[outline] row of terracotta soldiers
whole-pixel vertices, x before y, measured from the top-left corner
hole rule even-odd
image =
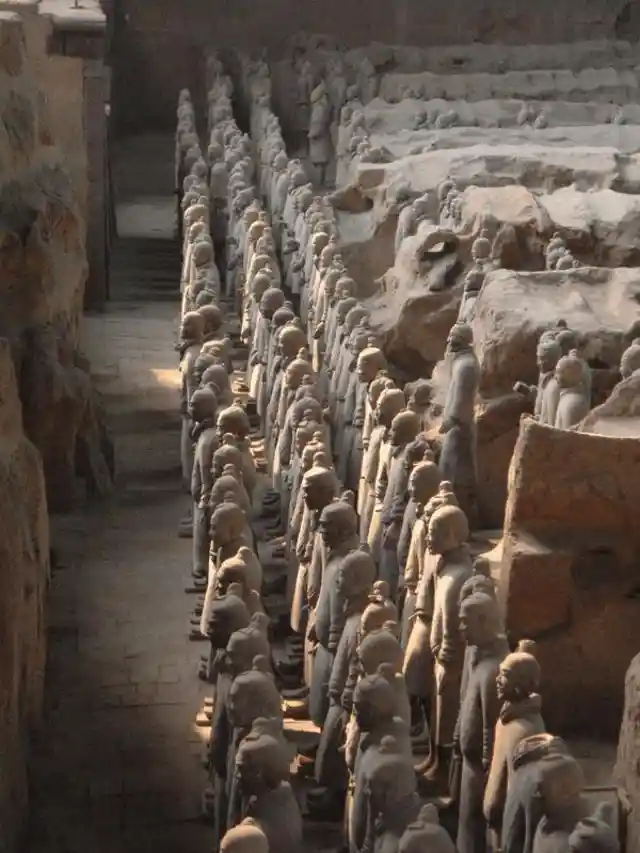
[[[250,348],[246,383],[266,440],[273,491],[261,498],[249,442],[251,406],[229,405],[231,340],[224,335],[222,312],[216,332],[205,326],[206,308],[190,304],[204,274],[194,259],[206,227],[185,243],[181,337],[184,415],[183,468],[192,464],[194,588],[207,592],[198,610],[197,631],[211,642],[203,675],[214,684],[208,757],[212,807],[221,847],[227,851],[298,850],[303,841],[300,809],[290,781],[291,754],[283,725],[285,712],[306,708],[322,733],[312,762],[318,787],[307,796],[307,809],[318,816],[345,811],[345,843],[354,851],[455,850],[452,840],[423,796],[458,814],[456,845],[460,853],[484,852],[488,841],[510,853],[565,849],[615,849],[615,838],[601,814],[589,818],[580,768],[562,741],[545,732],[537,689],[541,672],[529,646],[510,654],[495,593],[485,562],[471,560],[468,518],[422,435],[420,386],[408,396],[393,382],[341,258],[333,213],[305,182],[300,164],[287,164],[287,194],[279,214],[267,189],[278,185],[274,159],[287,151],[261,86],[251,119],[254,141],[240,134],[230,110],[231,83],[214,57],[208,64],[210,138],[220,139],[217,163],[224,162],[228,173],[224,206],[218,205],[235,256],[220,275],[242,295],[243,335]],[[291,628],[301,641],[303,687],[296,689],[296,642],[289,644],[290,661],[276,660],[267,591],[255,539],[264,515],[275,518],[268,536],[285,529]],[[185,94],[179,107],[178,166],[200,191],[198,157],[189,165],[183,135],[193,108]],[[194,206],[206,206],[204,192],[184,204],[191,187],[182,195],[183,223],[191,229]],[[454,352],[470,349],[468,332],[459,327],[451,338]]]

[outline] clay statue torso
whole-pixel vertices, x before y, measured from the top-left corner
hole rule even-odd
[[[519,702],[507,703],[502,707],[496,727],[492,761],[484,796],[484,812],[490,826],[497,828],[501,826],[507,791],[512,775],[512,759],[517,746],[524,738],[545,732],[545,726],[541,713],[541,701],[539,695],[534,695]]]
[[[576,388],[572,389],[560,389],[554,426],[558,429],[569,429],[581,421],[588,413],[590,409],[590,404],[588,399],[581,388]]]
[[[302,832],[302,820],[295,796],[289,782],[282,782],[279,787],[250,800],[244,817],[251,817],[263,831],[269,841],[269,850],[284,853],[299,853],[303,849]]]

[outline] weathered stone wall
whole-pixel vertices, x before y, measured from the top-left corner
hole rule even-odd
[[[640,494],[640,485],[634,473],[640,463],[640,447],[636,438],[622,438],[556,430],[525,417],[521,423],[509,474],[508,499],[505,515],[504,551],[498,588],[511,640],[527,637],[536,640],[543,676],[542,694],[545,698],[545,718],[550,730],[593,737],[598,735],[615,736],[619,727],[623,702],[622,686],[628,665],[640,646],[637,557],[640,547],[640,534],[635,517]]]
[[[41,458],[35,447],[25,436],[10,346],[6,340],[0,338],[0,754],[2,758],[0,777],[0,851],[16,850],[28,803],[28,793],[26,767],[29,736],[40,720],[45,657],[44,597],[47,583],[49,555],[47,507]]]
[[[104,458],[109,449],[86,364],[77,348],[87,274],[86,227],[88,172],[86,150],[82,61],[49,55],[51,20],[38,14],[33,3],[14,4],[21,14],[0,9],[0,202],[0,485],[0,756],[0,851],[16,850],[28,804],[27,763],[29,739],[40,718],[46,648],[44,606],[49,564],[48,509],[65,510],[82,491],[105,492],[110,486],[110,474]]]
[[[22,17],[6,12],[0,13],[0,65],[7,78],[0,92],[0,149],[3,153],[0,175],[0,334],[9,340],[17,373],[26,432],[42,454],[50,509],[63,511],[71,506],[83,486],[90,492],[105,492],[111,485],[104,454],[108,447],[86,365],[77,347],[87,273],[86,226],[87,169],[82,90],[82,61],[47,56],[47,20],[37,21],[28,13]]]
[[[633,658],[626,675],[624,709],[620,733],[617,760],[615,771],[615,781],[628,795],[631,811],[627,825],[628,831],[626,853],[639,853],[640,849],[640,653]]]
[[[537,44],[620,38],[637,40],[639,31],[631,5],[624,0],[562,0],[545,0],[533,5],[522,1],[500,0],[478,5],[462,0],[443,4],[435,0],[398,0],[384,3],[367,0],[274,0],[187,0],[178,4],[171,0],[116,0],[115,79],[120,129],[136,129],[154,123],[171,128],[179,89],[188,83],[193,93],[204,76],[201,72],[201,55],[204,47],[251,49],[268,48],[275,57],[281,52],[287,38],[300,31],[328,34],[347,46],[365,45],[373,41],[426,46],[484,43]],[[632,13],[621,14],[627,4]]]

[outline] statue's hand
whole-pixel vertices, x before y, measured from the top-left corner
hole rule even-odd
[[[529,386],[523,382],[519,381],[514,384],[513,389],[516,393],[526,396],[528,396],[530,392]]]
[[[455,425],[452,419],[448,418],[443,420],[440,426],[439,431],[440,434],[445,434],[449,432],[453,427]]]
[[[315,645],[318,641],[315,626],[313,623],[308,629],[307,638],[311,644]]]

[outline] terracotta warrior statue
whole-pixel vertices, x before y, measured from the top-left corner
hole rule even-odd
[[[329,708],[322,729],[321,737],[315,761],[315,774],[319,789],[308,794],[307,801],[309,808],[317,810],[320,804],[342,808],[348,781],[345,762],[341,749],[344,743],[346,726],[351,709],[351,703],[346,708],[343,703],[343,696],[351,668],[355,662],[362,614],[369,601],[370,592],[375,579],[376,567],[370,555],[363,550],[355,550],[348,553],[340,562],[336,581],[337,593],[344,603],[345,624],[336,651],[329,682]]]
[[[375,853],[398,853],[400,840],[409,826],[419,816],[421,803],[417,790],[417,783],[412,761],[392,736],[382,738],[378,760],[373,764],[368,780],[368,797],[367,810],[370,816],[368,836],[361,844],[360,839],[356,839],[356,844],[363,849],[371,850]]]
[[[437,808],[432,804],[427,804],[422,806],[416,820],[408,825],[399,842],[398,853],[423,853],[427,850],[431,853],[456,853],[452,839],[444,828],[440,826]]]
[[[416,438],[420,427],[419,419],[415,413],[407,409],[403,406],[402,410],[393,416],[384,440],[381,445],[374,489],[375,504],[368,533],[368,543],[381,571],[385,571],[386,575],[380,577],[389,584],[393,596],[398,584],[396,558],[393,549],[388,549],[389,554],[393,554],[383,567],[382,560],[382,546],[386,527],[391,523],[390,514],[396,500],[405,491],[408,477],[404,465],[403,453],[408,444]],[[392,390],[381,394],[379,405],[389,406],[388,400],[397,397]],[[393,548],[397,548],[397,540]],[[405,400],[403,393],[403,404]]]
[[[490,831],[495,834],[495,843],[499,848],[502,828],[502,818],[508,791],[513,775],[513,757],[518,744],[527,737],[544,733],[545,728],[541,713],[541,699],[538,693],[540,681],[540,667],[535,657],[528,651],[522,651],[520,647],[517,651],[506,656],[501,663],[497,680],[498,699],[502,702],[498,721],[496,725],[492,760],[485,790],[483,810]]]
[[[213,485],[212,474],[213,457],[218,445],[218,437],[216,427],[216,418],[218,402],[215,393],[209,389],[198,389],[192,394],[189,406],[189,412],[193,426],[191,437],[195,443],[194,460],[191,482],[191,492],[193,500],[193,553],[192,574],[194,579],[202,581],[208,577],[208,558],[209,546],[208,523],[208,502],[211,489]]]
[[[330,127],[331,123],[331,107],[324,82],[323,80],[311,93],[311,114],[308,134],[309,142],[309,157],[312,164],[318,171],[318,179],[320,186],[326,186],[326,171],[332,157],[332,147]]]
[[[269,719],[259,718],[254,720],[251,731],[244,737],[236,753],[235,764],[243,816],[253,819],[266,836],[271,850],[280,850],[284,853],[298,853],[302,848],[302,820],[297,802],[289,781],[292,752],[282,733],[282,723],[280,719]]]
[[[186,490],[190,491],[191,477],[193,466],[193,445],[191,437],[191,420],[189,416],[188,408],[191,397],[197,387],[193,373],[196,359],[200,352],[203,340],[204,319],[199,312],[188,312],[182,317],[179,349],[180,357],[182,429],[181,434],[181,459],[183,483]]]
[[[500,849],[508,853],[532,853],[534,836],[538,825],[543,817],[542,802],[538,794],[538,786],[540,775],[540,762],[547,756],[568,755],[567,744],[560,738],[547,733],[542,733],[524,738],[515,746],[511,766],[512,776],[507,789],[502,819],[502,832]]]
[[[367,395],[367,408],[365,416],[362,439],[362,458],[359,475],[357,510],[361,520],[360,529],[361,540],[366,541],[369,521],[364,518],[366,505],[370,490],[370,482],[364,478],[365,469],[374,483],[378,462],[380,445],[386,428],[378,424],[377,405],[384,390],[395,388],[395,384],[385,372],[381,371],[368,386]],[[397,411],[401,411],[402,405]]]
[[[347,486],[354,490],[358,490],[364,450],[372,429],[373,410],[371,405],[369,392],[371,384],[387,366],[386,359],[381,349],[372,345],[372,340],[369,336],[367,347],[359,353],[357,360],[353,394],[353,401],[348,404],[344,427],[346,434],[343,446],[347,458],[345,468]]]
[[[232,494],[228,492],[228,496],[212,511],[209,529],[210,542],[209,565],[207,585],[208,590],[215,589],[217,571],[224,560],[235,556],[239,549],[246,546],[251,547],[250,532],[248,527],[247,516]]]
[[[344,496],[323,508],[318,527],[326,554],[318,598],[314,610],[314,618],[308,633],[309,640],[314,645],[312,677],[310,688],[309,709],[312,721],[321,728],[329,708],[328,687],[336,651],[344,625],[344,604],[336,582],[341,562],[345,555],[358,547],[357,527],[358,521],[355,509]]]
[[[438,467],[432,459],[418,462],[409,475],[409,501],[405,510],[400,538],[398,542],[398,553],[399,569],[403,574],[403,585],[404,593],[402,611],[402,638],[403,648],[406,648],[414,615],[417,589],[424,572],[424,566],[428,527],[428,520],[424,513],[430,500],[437,494],[440,484],[440,476]],[[407,531],[410,537],[405,560],[401,562],[401,540]],[[405,533],[405,523],[407,528]]]
[[[251,818],[247,818],[234,827],[228,830],[220,842],[220,853],[269,853],[269,845],[267,837],[260,827]]]
[[[260,299],[250,351],[249,360],[252,369],[249,384],[249,392],[250,398],[258,403],[260,389],[263,382],[265,369],[267,365],[269,342],[269,330],[271,321],[275,312],[284,305],[285,299],[283,291],[277,287],[271,287],[266,290]]]
[[[591,407],[590,394],[585,389],[584,375],[586,364],[579,356],[576,350],[572,350],[569,354],[559,359],[555,371],[555,377],[559,387],[559,396],[554,426],[558,429],[569,429],[579,423],[588,413]]]
[[[313,466],[303,477],[301,487],[306,517],[302,524],[296,547],[298,566],[291,616],[291,626],[294,632],[303,633],[306,629],[309,612],[315,607],[320,589],[320,581],[324,567],[325,555],[319,525],[323,510],[337,497],[339,485],[334,471],[329,467]],[[318,564],[314,570],[319,577],[309,581],[309,574],[313,560]],[[310,601],[307,596],[310,591],[313,597]]]
[[[475,519],[476,501],[476,447],[475,404],[479,381],[479,365],[473,349],[473,337],[471,327],[461,324],[457,324],[452,327],[448,337],[446,359],[450,366],[450,377],[440,430],[443,436],[439,465],[442,478],[451,482],[458,501],[468,518]]]
[[[267,408],[265,423],[265,434],[270,436],[277,422],[281,416],[280,405],[280,399],[286,392],[285,382],[286,370],[306,343],[306,336],[299,323],[293,321],[284,325],[278,336],[277,353],[273,366],[274,376],[270,399]],[[270,461],[273,457],[273,452],[270,452]]]
[[[390,432],[391,450],[388,469],[388,480],[381,514],[382,528],[379,568],[380,577],[388,582],[393,595],[402,588],[403,578],[399,575],[398,556],[398,546],[404,515],[408,500],[407,493],[410,475],[415,465],[431,452],[425,437],[418,435],[420,421],[416,413],[407,409],[394,418]],[[405,438],[414,437],[404,444]]]
[[[499,718],[500,706],[496,685],[501,663],[509,652],[498,604],[494,597],[478,592],[464,599],[460,605],[459,626],[467,644],[473,648],[468,658],[460,700],[460,709],[454,732],[454,751],[461,759],[459,802],[459,820],[456,847],[460,853],[485,853],[487,846],[487,827],[483,811],[483,802],[487,774],[491,766],[496,722]]]
[[[537,352],[537,360],[539,371],[539,378],[537,386],[530,386],[525,383],[517,382],[514,387],[515,391],[528,397],[534,401],[534,416],[542,423],[548,425],[554,425],[559,395],[559,387],[555,375],[555,370],[562,353],[561,349],[557,341],[552,338],[547,338],[543,336],[538,343]]]
[[[229,734],[227,711],[227,699],[232,680],[232,676],[225,664],[225,649],[233,633],[250,625],[250,614],[242,598],[242,590],[231,586],[226,595],[214,600],[202,625],[202,633],[207,636],[211,645],[206,679],[215,685],[211,723],[211,731],[207,753],[207,762],[211,789],[205,794],[205,799],[211,801],[215,831],[215,838],[219,839],[226,823],[227,811],[226,789],[227,753]]]
[[[613,820],[613,807],[610,803],[602,802],[597,807],[593,814],[580,820],[571,834],[568,841],[568,847],[569,853],[620,853],[620,843],[617,835],[612,826]]]
[[[460,702],[460,689],[464,658],[464,643],[459,630],[459,601],[461,587],[473,571],[468,546],[469,528],[465,513],[456,505],[446,504],[435,509],[428,522],[427,539],[427,554],[424,570],[425,582],[416,601],[416,622],[407,648],[405,667],[418,650],[417,645],[423,641],[420,622],[430,626],[429,644],[433,663],[433,685],[435,696],[435,706],[432,710],[433,727],[432,736],[434,747],[428,760],[419,770],[424,773],[425,785],[440,794],[447,791],[449,779],[449,767],[454,739],[453,732]]]
[[[369,799],[370,781],[381,756],[381,745],[386,737],[394,738],[399,752],[411,763],[411,748],[407,724],[395,715],[397,704],[396,693],[390,680],[391,676],[384,665],[379,673],[361,678],[356,687],[354,697],[355,716],[360,734],[359,745],[353,768],[353,802],[349,817],[348,832],[350,850],[364,851],[369,834],[369,828],[373,821]]]
[[[586,799],[583,794],[584,784],[584,777],[582,769],[579,764],[571,755],[544,756],[539,762],[538,791],[542,816],[535,833],[532,849],[533,853],[558,853],[569,849],[569,839],[579,823],[589,816],[590,810]]]
[[[244,486],[251,502],[257,480],[256,469],[249,443],[250,423],[246,412],[240,403],[236,403],[218,412],[217,421],[217,428],[220,436],[227,434],[233,435],[236,445],[240,451],[242,456],[241,472]]]

